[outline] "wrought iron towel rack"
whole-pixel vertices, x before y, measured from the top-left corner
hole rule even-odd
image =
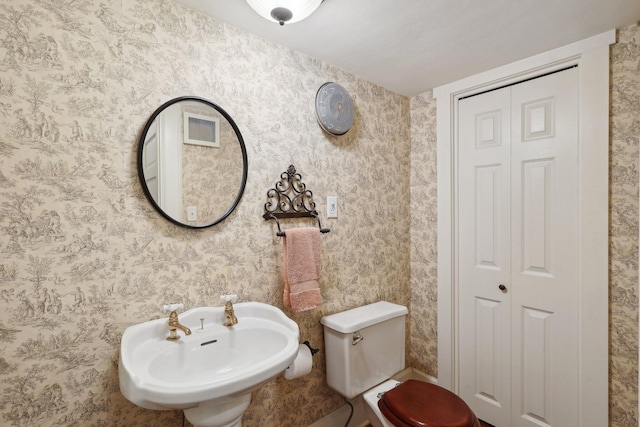
[[[262,217],[266,220],[275,220],[278,228],[277,236],[281,237],[285,236],[285,232],[281,228],[279,219],[298,218],[310,217],[316,219],[321,233],[327,233],[331,230],[322,227],[318,213],[316,210],[312,192],[308,190],[303,182],[300,174],[296,172],[294,165],[290,165],[287,170],[280,175],[280,181],[276,182],[274,188],[269,189],[267,193],[268,200],[264,206],[265,212]]]

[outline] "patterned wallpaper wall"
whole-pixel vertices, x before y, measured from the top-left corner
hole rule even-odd
[[[640,26],[636,25],[618,31],[618,43],[611,48],[610,169],[610,241],[609,245],[610,267],[609,271],[610,329],[610,426],[638,426],[638,209],[638,164],[640,133]]]
[[[634,25],[618,31],[618,41],[611,49],[610,186],[610,280],[609,284],[610,302],[610,427],[638,426],[638,170],[638,148],[640,137],[640,26]],[[437,292],[436,207],[432,202],[436,197],[436,130],[435,103],[430,92],[413,98],[411,102],[412,163],[411,174],[412,197],[411,318],[411,365],[431,375],[437,376]]]
[[[329,234],[322,235],[322,308],[301,313],[285,312],[299,324],[302,338],[323,350],[321,316],[383,299],[409,305],[409,183],[410,131],[409,100],[321,62],[264,41],[165,0],[5,0],[0,3],[0,296],[0,426],[33,426],[183,427],[182,413],[143,410],[125,400],[118,391],[117,364],[120,336],[127,325],[163,315],[159,307],[170,301],[182,302],[188,307],[216,304],[222,292],[238,293],[241,301],[254,300],[282,306],[282,242],[275,234],[275,223],[261,219],[267,192],[291,163],[295,165],[315,197]],[[135,163],[138,137],[151,113],[166,100],[185,95],[198,95],[216,102],[234,118],[246,142],[250,166],[246,191],[235,213],[213,229],[190,231],[171,224],[153,210],[139,187]],[[343,399],[325,385],[324,353],[315,357],[313,374],[290,382],[280,377],[256,392],[243,426],[307,426],[343,405]],[[342,138],[327,137],[316,123],[313,106],[316,90],[327,81],[339,82],[351,92],[357,110],[354,128]],[[338,195],[339,219],[325,219],[326,195]],[[284,227],[316,224],[305,219],[283,223]]]
[[[411,341],[410,358],[412,366],[434,377],[438,375],[437,362],[437,202],[437,157],[437,135],[436,102],[430,92],[411,98],[411,136],[412,140],[411,167],[411,317]]]

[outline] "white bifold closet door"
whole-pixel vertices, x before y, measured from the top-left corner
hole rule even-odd
[[[458,226],[458,268],[459,388],[461,396],[480,418],[498,427],[535,426],[578,427],[578,316],[579,312],[578,299],[578,75],[576,67],[468,98],[459,101],[459,132],[457,216]]]

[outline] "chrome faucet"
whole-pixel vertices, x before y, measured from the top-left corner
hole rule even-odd
[[[235,315],[233,305],[233,301],[237,300],[237,295],[226,295],[224,296],[220,297],[226,301],[224,311],[226,322],[222,325],[227,326],[232,326],[238,323],[238,319]]]
[[[181,338],[177,333],[178,328],[183,331],[185,335],[191,335],[191,330],[185,326],[179,323],[177,312],[177,310],[184,308],[182,304],[171,303],[163,306],[164,312],[170,312],[168,323],[169,335],[166,340],[175,341]]]

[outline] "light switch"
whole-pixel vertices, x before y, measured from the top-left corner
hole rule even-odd
[[[328,196],[327,199],[327,218],[337,218],[338,216],[337,196]]]

